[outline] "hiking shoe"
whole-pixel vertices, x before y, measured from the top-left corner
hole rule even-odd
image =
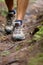
[[[13,30],[13,26],[12,22],[14,21],[15,14],[13,12],[9,12],[6,18],[7,20],[5,28],[6,33],[11,33]]]
[[[15,22],[15,26],[12,37],[14,41],[15,40],[24,40],[25,38],[25,36],[22,25],[21,26],[20,22]]]

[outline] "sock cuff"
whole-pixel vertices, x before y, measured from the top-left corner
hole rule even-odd
[[[17,12],[14,10],[9,10],[10,13],[15,14]]]
[[[20,22],[22,26],[22,20],[17,20],[14,22]]]

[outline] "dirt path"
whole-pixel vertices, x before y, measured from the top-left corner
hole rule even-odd
[[[36,52],[37,53],[40,52],[39,49],[38,45],[39,47],[39,42],[35,41],[29,42],[30,39],[31,41],[33,37],[33,32],[35,28],[39,25],[43,25],[41,23],[42,20],[43,22],[43,2],[42,4],[43,0],[41,0],[39,1],[40,5],[39,7],[39,4],[37,2],[33,5],[30,5],[27,10],[24,20],[23,19],[24,25],[23,26],[26,31],[25,34],[26,32],[26,39],[22,41],[14,41],[11,39],[11,35],[6,35],[4,29],[5,24],[6,20],[5,17],[3,17],[0,13],[0,65],[28,65],[28,60],[30,59],[27,59],[31,56],[34,56]],[[33,51],[29,50],[29,47],[32,45],[33,46],[33,50],[31,50]],[[32,34],[30,34],[31,32]],[[41,3],[40,4],[40,2],[41,2]],[[25,21],[25,22],[24,23],[24,21]],[[37,43],[38,43],[38,44],[37,45]],[[34,53],[34,51],[35,51],[35,52]],[[13,63],[15,64],[12,64]]]

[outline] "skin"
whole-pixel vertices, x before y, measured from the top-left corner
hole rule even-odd
[[[6,6],[7,4],[8,11],[10,11],[14,9],[14,7],[13,3],[14,5],[13,0],[5,0]]]
[[[18,5],[17,16],[18,14],[17,19],[22,20],[24,17],[26,9],[28,4],[28,0],[18,0]]]
[[[17,10],[17,20],[23,20],[26,10],[26,9],[28,5],[28,1],[30,0],[17,0],[17,7],[18,5]],[[6,6],[7,4],[8,11],[11,10],[15,9],[14,8],[13,4],[13,0],[5,0]]]

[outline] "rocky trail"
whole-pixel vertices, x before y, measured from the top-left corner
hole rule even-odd
[[[1,15],[1,10],[0,13],[0,65],[33,65],[28,63],[30,63],[29,60],[30,62],[31,58],[33,58],[37,55],[39,54],[41,57],[41,52],[43,55],[43,38],[40,40],[35,40],[33,39],[34,35],[37,31],[38,31],[40,30],[36,27],[39,26],[43,26],[43,0],[39,0],[37,1],[32,4],[28,5],[28,6],[25,17],[24,18],[23,22],[24,32],[25,30],[26,39],[22,41],[13,41],[11,37],[12,35],[13,34],[7,35],[6,34],[4,30],[6,19],[5,17]],[[42,61],[40,65],[43,65],[43,61]],[[0,4],[1,7],[2,4]],[[3,4],[4,6],[5,6],[5,4]],[[39,65],[38,63],[37,65]],[[5,7],[5,8],[6,8],[7,7]],[[3,7],[3,6],[2,6],[2,7]]]

